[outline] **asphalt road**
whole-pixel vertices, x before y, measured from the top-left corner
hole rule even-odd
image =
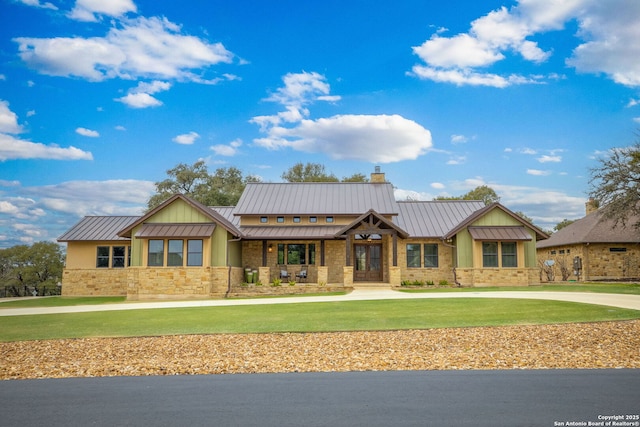
[[[640,402],[640,370],[533,370],[527,371],[420,371],[230,375],[200,376],[91,378],[0,381],[0,426],[377,426],[526,426],[599,425],[606,426],[613,416],[629,417],[627,425],[639,426]]]

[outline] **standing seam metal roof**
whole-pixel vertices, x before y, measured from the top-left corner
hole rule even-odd
[[[140,216],[87,216],[83,218],[70,229],[58,238],[57,240],[61,242],[76,241],[128,241],[131,239],[118,236],[118,232],[132,224],[141,218]]]
[[[450,231],[475,212],[485,207],[483,201],[457,201],[420,201],[398,202],[400,210],[400,214],[396,219],[398,225],[409,233],[410,237],[443,237]]]
[[[394,197],[392,184],[387,183],[248,183],[235,209],[234,215],[359,215],[371,209],[384,215],[395,215],[399,212],[397,203]]]

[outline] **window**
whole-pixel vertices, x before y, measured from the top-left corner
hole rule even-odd
[[[497,242],[483,242],[482,245],[483,267],[498,267],[498,246]]]
[[[301,221],[301,220],[300,216],[294,216],[293,218],[293,222],[296,223],[300,223]]]
[[[332,216],[327,216],[326,218],[326,222],[329,223],[333,223],[334,221],[334,217]]]
[[[502,254],[502,267],[517,267],[517,244],[514,242],[504,242],[501,244]]]
[[[284,217],[282,216],[278,216],[277,219],[277,223],[284,223]]]
[[[164,266],[164,240],[149,240],[148,245],[148,266]]]
[[[306,245],[302,244],[287,244],[287,264],[306,264],[306,256],[305,258]]]
[[[168,253],[167,266],[183,266],[183,240],[168,240]]]
[[[203,266],[203,240],[188,240],[187,245],[187,266]]]
[[[407,267],[412,268],[420,268],[420,244],[406,244]]]
[[[308,245],[309,260],[309,264],[315,264],[316,262],[315,258],[316,256],[315,247],[315,243],[314,245],[313,243]]]
[[[268,223],[268,217],[264,216],[261,216],[260,218],[260,222],[263,223]]]
[[[424,244],[424,268],[438,268],[438,244]]]
[[[128,246],[127,249],[127,265],[128,267],[131,266],[131,246]]]
[[[315,216],[310,216],[309,218],[309,222],[312,223],[317,223],[317,217]]]
[[[96,267],[99,268],[107,268],[109,267],[109,263],[110,247],[106,246],[98,246],[97,249],[97,254]]]
[[[556,254],[556,250],[551,250],[550,253],[551,255],[555,255]]]
[[[115,268],[124,268],[125,266],[125,247],[123,246],[114,246],[113,248],[112,259],[112,267]]]
[[[559,254],[565,254],[565,250],[564,249],[560,249],[562,250],[559,250]]]

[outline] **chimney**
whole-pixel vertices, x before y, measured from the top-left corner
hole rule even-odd
[[[380,166],[375,166],[375,172],[371,174],[370,181],[372,183],[386,183],[385,174],[381,172],[381,170]]]
[[[598,209],[599,205],[597,201],[596,202],[593,198],[589,198],[587,202],[585,204],[586,215],[588,215],[594,212]]]

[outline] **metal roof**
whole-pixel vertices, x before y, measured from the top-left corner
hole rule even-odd
[[[118,232],[140,219],[140,216],[87,216],[83,218],[70,229],[58,238],[57,240],[61,242],[78,241],[129,241],[130,239],[118,236]]]
[[[398,205],[394,197],[392,184],[388,183],[248,183],[236,207],[234,215],[359,215],[372,209],[383,215],[398,215]]]
[[[146,223],[141,225],[138,231],[136,232],[135,237],[140,238],[164,238],[179,237],[183,238],[188,237],[210,237],[215,229],[216,224],[204,223],[191,223],[187,224],[165,223]]]
[[[240,227],[244,239],[327,239],[334,238],[335,234],[343,227],[341,226],[331,225],[333,226],[248,226]]]
[[[469,226],[468,230],[474,240],[485,241],[529,241],[533,239],[525,230],[524,226]]]
[[[401,212],[395,220],[399,227],[407,231],[411,237],[443,237],[450,231],[475,212],[485,207],[483,201],[468,201],[457,200],[453,201],[417,201],[397,202]]]
[[[623,226],[620,222],[616,227],[615,220],[607,218],[603,215],[602,211],[598,210],[581,219],[577,220],[553,234],[546,240],[538,241],[537,248],[543,248],[576,244],[593,243],[640,243],[640,235],[633,225],[637,220],[637,218],[629,218],[627,226]]]

